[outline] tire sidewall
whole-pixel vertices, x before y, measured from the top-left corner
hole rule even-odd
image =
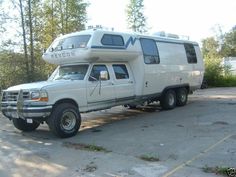
[[[188,98],[187,89],[185,88],[181,88],[177,90],[177,106],[182,106],[186,105]],[[182,97],[184,94],[185,99],[183,100],[182,101]]]
[[[15,127],[16,128],[22,131],[27,132],[33,131],[39,127],[40,123],[33,121],[33,123],[27,123],[26,120],[24,120],[20,118],[16,119],[12,119],[13,123],[13,124]]]
[[[54,109],[52,114],[49,119],[48,124],[49,124],[49,128],[52,130],[55,135],[61,137],[61,138],[65,138],[70,137],[76,135],[80,127],[81,121],[81,119],[79,111],[77,107],[72,104],[68,103],[64,103],[57,105]],[[76,115],[76,122],[73,128],[69,130],[64,129],[61,124],[62,119],[64,114],[69,111]]]
[[[175,108],[176,104],[176,94],[174,90],[170,89],[171,90],[167,90],[163,95],[161,101],[161,105],[163,109],[167,110]],[[171,105],[170,102],[171,97],[174,99],[172,100],[173,102]]]

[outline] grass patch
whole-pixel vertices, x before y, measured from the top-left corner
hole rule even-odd
[[[229,170],[231,168],[227,167],[221,167],[217,166],[213,167],[206,166],[201,169],[206,173],[214,173],[218,175],[228,176]]]
[[[156,162],[161,160],[156,156],[150,155],[142,155],[138,157],[141,158],[139,159],[150,162]]]
[[[63,146],[68,148],[72,148],[78,150],[83,150],[92,151],[99,152],[103,152],[107,153],[112,151],[107,150],[107,149],[101,146],[87,144],[77,143],[67,142],[63,142]]]
[[[235,87],[236,85],[236,76],[232,75],[228,75],[226,76],[221,76],[217,78],[214,80],[208,80],[206,81],[208,85],[208,86],[213,87]]]

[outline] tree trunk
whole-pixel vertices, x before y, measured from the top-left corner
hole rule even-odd
[[[23,9],[22,0],[19,0],[20,6],[21,21],[22,25],[22,30],[23,34],[22,37],[23,35],[24,50],[25,59],[26,69],[27,77],[27,81],[30,82],[30,76],[29,65],[28,56],[27,47],[26,38],[25,25],[24,18]]]
[[[34,51],[33,36],[33,32],[32,21],[32,17],[31,4],[31,0],[28,0],[29,14],[29,22],[30,38],[30,50],[31,66],[31,77],[32,75],[31,79],[33,82],[34,78],[34,69],[35,65],[34,56]]]

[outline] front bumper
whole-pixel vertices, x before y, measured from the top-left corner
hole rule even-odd
[[[41,102],[28,100],[24,100],[22,91],[20,91],[17,101],[2,101],[0,105],[1,110],[4,116],[10,119],[19,118],[26,119],[30,119],[40,121],[44,121],[51,113],[52,109],[52,105],[48,105],[47,102]]]
[[[17,118],[28,119],[26,118],[32,119],[45,118],[49,116],[51,114],[52,106],[45,105],[45,106],[26,105],[24,105],[20,110],[16,105],[7,103],[2,103],[1,107],[3,115],[10,119]]]

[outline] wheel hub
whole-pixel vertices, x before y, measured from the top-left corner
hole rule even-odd
[[[72,112],[65,112],[62,117],[61,122],[61,127],[66,130],[70,130],[74,128],[76,124],[76,117],[74,113]]]

